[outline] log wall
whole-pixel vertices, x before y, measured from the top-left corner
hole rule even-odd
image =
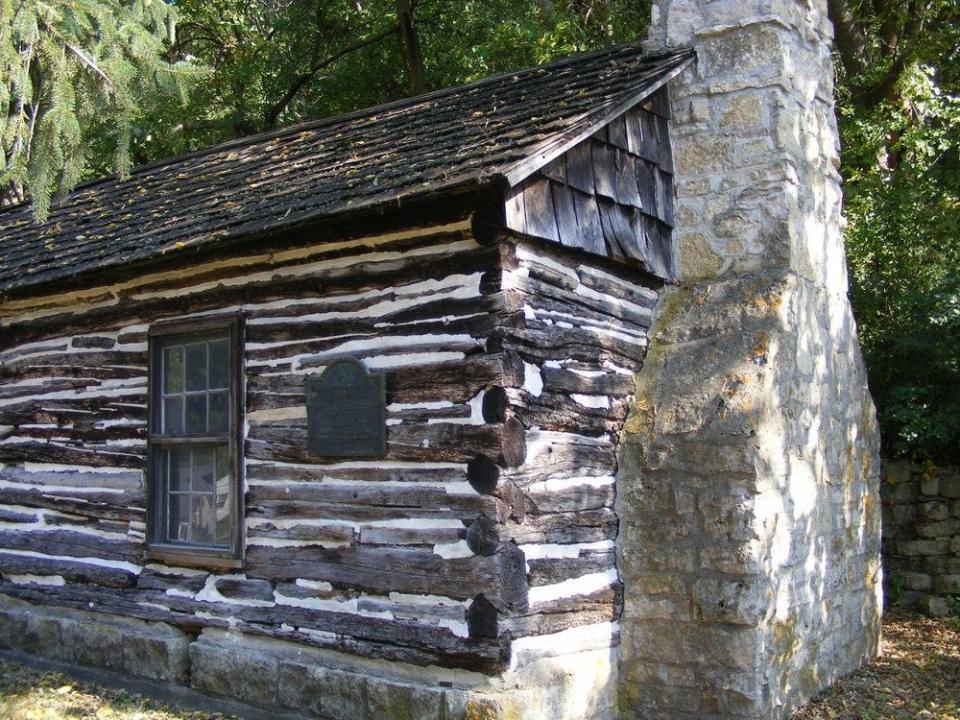
[[[480,245],[466,220],[445,225],[280,252],[229,257],[181,270],[153,272],[109,286],[0,304],[0,592],[34,602],[164,621],[195,633],[206,627],[227,628],[380,658],[497,672],[529,657],[616,644],[621,592],[615,562],[615,445],[643,354],[656,290],[636,285],[636,273],[581,253],[513,237]],[[147,421],[147,330],[154,321],[240,312],[245,315],[245,565],[231,572],[179,567],[145,560],[145,469]],[[343,356],[387,374],[387,455],[381,460],[321,463],[306,451],[305,379]]]

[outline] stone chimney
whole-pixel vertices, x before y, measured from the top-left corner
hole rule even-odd
[[[620,666],[620,716],[660,718],[779,718],[878,652],[881,600],[878,432],[849,301],[843,244],[838,144],[833,102],[832,31],[824,0],[658,0],[654,9],[651,47],[693,45],[698,62],[671,84],[677,199],[676,239],[681,281],[663,301],[624,440],[618,490],[620,566],[625,589]]]

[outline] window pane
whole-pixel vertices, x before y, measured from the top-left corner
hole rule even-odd
[[[163,419],[161,432],[169,434],[179,434],[183,432],[183,396],[173,396],[163,400]]]
[[[233,473],[228,446],[218,446],[216,450],[216,528],[217,544],[228,546],[231,542],[231,518],[232,506],[231,493],[233,485]]]
[[[173,449],[165,451],[166,459],[167,483],[166,488],[168,492],[186,492],[190,490],[191,484],[191,455],[189,449]]]
[[[209,393],[209,424],[208,431],[211,433],[218,433],[227,432],[229,425],[227,405],[228,405],[228,395],[227,391],[215,391]]]
[[[186,396],[186,423],[185,432],[188,434],[204,434],[207,430],[207,395],[203,393]]]
[[[213,495],[201,494],[194,494],[192,504],[192,541],[197,544],[214,545],[215,522],[214,517],[214,500]]]
[[[164,378],[163,385],[163,392],[168,394],[171,393],[181,392],[183,388],[183,362],[184,348],[180,346],[165,349],[163,353]]]
[[[191,495],[185,494],[183,495],[168,495],[168,504],[167,540],[171,542],[191,543],[190,513]]]
[[[207,388],[207,343],[200,343],[186,346],[185,361],[185,385],[187,390],[203,390]]]
[[[214,448],[203,447],[193,451],[193,479],[192,490],[195,492],[208,493],[214,493]]]
[[[228,385],[229,367],[229,347],[227,339],[209,343],[209,388],[226,388]]]

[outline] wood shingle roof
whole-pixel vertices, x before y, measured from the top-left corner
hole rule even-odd
[[[0,211],[0,295],[30,293],[30,288],[77,275],[152,259],[177,249],[272,232],[343,213],[393,204],[495,182],[513,186],[612,118],[643,100],[692,61],[692,52],[684,50],[645,56],[637,44],[617,47],[274,132],[247,137],[136,169],[128,180],[109,178],[83,185],[52,207],[47,223],[35,224],[28,204]]]

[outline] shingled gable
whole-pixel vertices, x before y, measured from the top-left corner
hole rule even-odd
[[[285,231],[329,218],[473,190],[514,187],[655,92],[693,60],[691,52],[684,50],[645,56],[637,44],[630,44],[283,130],[244,138],[139,168],[128,180],[104,179],[81,186],[64,201],[53,206],[48,223],[34,224],[28,204],[0,212],[0,295],[24,295],[41,286],[90,273],[156,259],[172,251]]]

